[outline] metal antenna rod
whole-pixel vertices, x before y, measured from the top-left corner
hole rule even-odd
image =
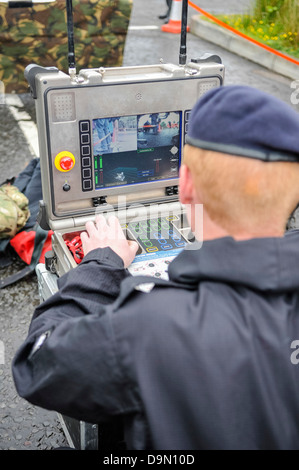
[[[188,0],[183,0],[182,3],[182,18],[181,25],[182,23],[181,30],[181,41],[180,48],[179,61],[179,65],[184,65],[186,64],[187,56],[187,45],[186,47],[187,39],[187,31],[188,11]]]
[[[73,9],[72,0],[66,0],[67,22],[68,47],[68,57],[69,75],[72,77],[76,75],[75,55],[74,40],[74,36],[73,15]]]

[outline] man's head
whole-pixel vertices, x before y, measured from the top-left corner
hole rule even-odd
[[[203,204],[206,218],[210,223],[204,230],[213,225],[220,229],[219,235],[227,234],[241,239],[256,236],[278,236],[283,234],[288,217],[299,202],[299,116],[291,107],[267,94],[253,88],[241,86],[230,86],[215,89],[205,94],[198,102],[192,110],[184,154],[184,161],[181,169],[180,190],[182,204],[190,205]]]

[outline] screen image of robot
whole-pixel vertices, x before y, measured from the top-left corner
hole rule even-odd
[[[96,189],[113,187],[178,178],[181,154],[181,120],[182,113],[178,111],[157,113],[94,119],[92,131],[95,183]]]

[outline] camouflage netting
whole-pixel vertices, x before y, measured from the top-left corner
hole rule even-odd
[[[55,66],[67,73],[68,69],[68,48],[65,0],[56,0],[47,4],[35,4],[30,7],[17,7],[9,8],[7,3],[0,3],[0,80],[4,82],[5,92],[9,93],[13,92],[20,93],[28,92],[28,84],[24,77],[24,69],[28,64],[36,63],[42,66]],[[77,70],[84,68],[109,67],[122,65],[125,41],[132,9],[132,0],[73,0],[75,53]]]
[[[28,207],[29,203],[27,197],[18,190],[15,186],[6,184],[0,187],[0,238],[12,238],[20,230],[24,227],[30,215],[30,212]]]

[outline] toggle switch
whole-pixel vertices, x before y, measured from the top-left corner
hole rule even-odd
[[[74,155],[70,152],[66,151],[62,151],[57,154],[54,161],[54,164],[57,169],[62,172],[67,172],[73,169],[73,168],[75,164],[75,159]]]
[[[65,184],[64,182],[63,188],[62,186],[63,191],[68,192],[71,188],[71,187],[67,182]]]

